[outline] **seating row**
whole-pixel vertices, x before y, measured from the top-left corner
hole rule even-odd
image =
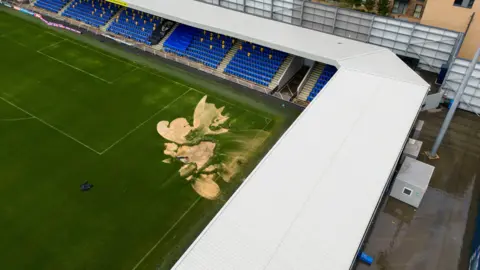
[[[268,86],[288,54],[268,48],[247,42],[243,42],[225,70],[226,73],[232,74],[254,82],[261,85]]]
[[[200,62],[212,68],[217,68],[220,63],[235,42],[232,38],[192,27],[180,24],[165,42],[164,47],[167,52],[172,52],[182,56],[186,56],[193,60]]]
[[[146,44],[150,45],[152,44],[150,40],[154,31],[160,26],[163,20],[159,17],[146,13],[127,8],[116,15],[116,17],[109,26],[108,31],[127,37]]]
[[[37,7],[56,13],[57,13],[69,2],[66,0],[37,0],[34,5]]]
[[[333,76],[336,73],[337,69],[336,67],[330,65],[326,65],[322,71],[322,72],[317,80],[308,97],[307,96],[307,101],[312,101],[316,96],[325,86],[328,82]]]
[[[93,26],[98,27],[105,25],[111,18],[120,8],[118,5],[103,1],[99,0],[74,0],[70,6],[66,10],[62,15],[73,19],[78,20]]]

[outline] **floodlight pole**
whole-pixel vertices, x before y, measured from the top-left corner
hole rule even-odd
[[[480,48],[478,48],[473,58],[468,67],[461,84],[456,92],[453,103],[452,103],[439,132],[436,139],[431,151],[426,153],[430,159],[439,159],[437,152],[442,141],[448,129],[452,119],[461,100],[466,87],[468,83],[468,81],[472,74],[478,61],[480,54]]]

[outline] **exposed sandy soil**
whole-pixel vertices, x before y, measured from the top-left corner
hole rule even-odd
[[[209,141],[202,141],[203,135],[214,135],[228,132],[229,130],[221,126],[230,118],[226,115],[222,115],[224,107],[216,108],[215,104],[205,102],[208,96],[204,96],[197,105],[194,111],[194,115],[193,126],[191,126],[185,118],[178,118],[169,123],[168,121],[162,121],[157,124],[157,130],[160,135],[170,142],[165,143],[165,147],[164,154],[173,158],[184,164],[179,170],[180,175],[188,181],[192,182],[193,189],[202,197],[213,200],[219,196],[220,192],[220,187],[214,180],[219,177],[228,183],[240,170],[242,166],[247,162],[253,150],[259,147],[270,134],[262,130],[256,132],[255,135],[233,135],[233,142],[238,145],[235,150],[227,151],[221,154],[226,157],[221,164],[212,164],[204,168],[214,155],[216,144]],[[163,163],[171,163],[173,159],[164,159]],[[194,137],[190,141],[186,138],[189,134]],[[200,177],[195,176],[197,172],[200,173]],[[192,145],[196,141],[200,141],[198,144]]]
[[[180,175],[183,177],[187,176],[193,173],[197,168],[195,164],[191,163],[190,163],[182,166],[179,170]]]
[[[185,118],[177,118],[170,123],[167,121],[162,121],[157,124],[157,130],[160,135],[166,139],[170,141],[174,142],[178,144],[183,144],[187,142],[186,136],[192,129],[188,122]]]
[[[201,196],[207,199],[213,200],[217,198],[220,194],[220,188],[218,185],[214,180],[216,175],[212,174],[201,174],[199,178],[192,184],[193,189]]]
[[[202,141],[197,145],[192,146],[184,145],[179,148],[176,153],[176,157],[181,158],[182,161],[186,163],[194,163],[198,169],[202,168],[209,160],[213,156],[215,147],[215,143],[206,141]]]
[[[165,147],[164,154],[170,156],[174,157],[176,156],[175,153],[178,148],[178,146],[174,143],[165,143]]]
[[[227,121],[229,117],[222,114],[224,107],[217,109],[215,104],[210,103],[206,103],[207,96],[204,96],[197,105],[194,112],[194,121],[193,126],[195,130],[201,130],[203,134],[219,134],[223,133],[228,132],[228,129],[222,128],[212,131],[209,127],[217,127]]]
[[[210,165],[203,170],[205,172],[211,172],[217,169],[218,166],[216,165]]]
[[[261,145],[268,137],[270,133],[259,129],[254,137],[247,137],[237,141],[239,144],[240,148],[234,151],[224,153],[227,157],[225,161],[221,165],[220,169],[219,174],[225,182],[229,182],[240,170],[242,165],[246,163],[250,157],[253,151]]]

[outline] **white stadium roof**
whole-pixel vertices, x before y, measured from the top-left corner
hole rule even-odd
[[[429,88],[428,84],[391,52],[387,49],[246,14],[191,0],[126,0],[130,7],[138,9],[182,23],[264,45],[299,56],[337,66],[339,70],[317,97],[305,110],[285,133],[175,265],[174,269],[190,270],[269,269],[275,270],[290,269],[312,269],[341,270],[350,268],[358,251],[410,131]]]

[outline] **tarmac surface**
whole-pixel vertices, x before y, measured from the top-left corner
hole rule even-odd
[[[374,262],[371,267],[359,262],[354,269],[360,270],[369,269],[389,270],[391,269],[440,270],[468,269],[468,262],[471,251],[471,243],[473,236],[474,226],[480,194],[480,183],[477,176],[480,172],[480,118],[475,114],[459,110],[456,114],[438,152],[440,159],[436,160],[429,160],[423,152],[430,151],[448,109],[444,108],[438,112],[421,112],[419,119],[426,121],[419,139],[423,141],[422,152],[418,159],[436,167],[426,193],[418,209],[412,207],[389,196],[380,208],[372,229],[365,242],[363,251],[374,258]]]

